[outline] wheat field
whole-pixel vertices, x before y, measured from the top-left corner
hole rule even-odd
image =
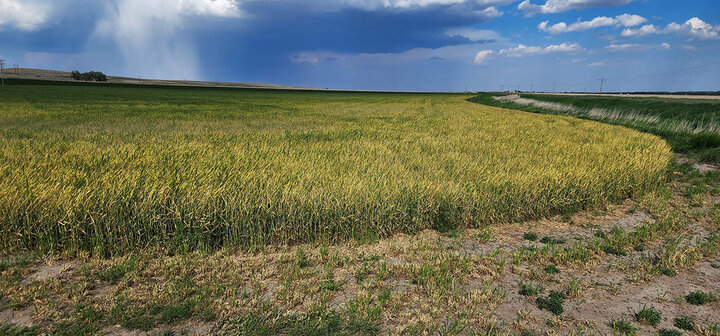
[[[537,218],[607,203],[653,189],[663,181],[672,155],[667,144],[657,137],[620,127],[567,117],[534,114],[466,102],[468,95],[316,92],[135,87],[16,85],[0,88],[0,233],[2,250],[79,251],[108,255],[154,246],[173,251],[211,250],[223,247],[255,248],[270,244],[286,244],[380,238],[399,232],[411,233],[428,228],[443,230],[458,227],[473,227]]]

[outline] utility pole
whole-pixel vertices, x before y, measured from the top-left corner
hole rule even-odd
[[[0,85],[4,86],[4,72],[5,60],[1,59],[0,60]]]
[[[14,64],[15,72],[16,75],[19,75],[19,66],[18,64]]]
[[[534,87],[534,83],[531,83],[531,88],[530,92],[535,92],[533,91]]]
[[[598,80],[601,82],[600,87],[599,95],[600,94],[602,94],[603,90],[604,81],[607,80],[604,77]]]
[[[520,84],[518,84],[517,87],[517,92],[521,91],[520,90]]]
[[[556,82],[554,82],[553,85],[553,93],[557,92],[556,91]]]
[[[502,84],[501,87],[501,92],[504,92],[504,86],[506,85]]]

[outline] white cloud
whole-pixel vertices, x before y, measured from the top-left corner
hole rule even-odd
[[[481,44],[463,44],[461,45],[454,45],[437,48],[416,48],[397,53],[356,53],[352,54],[329,51],[303,51],[295,53],[290,58],[292,62],[301,64],[316,65],[323,63],[335,63],[339,65],[354,67],[360,65],[388,65],[392,66],[413,63],[442,62],[469,62],[470,55],[474,55]]]
[[[633,36],[644,36],[646,35],[659,33],[660,31],[657,27],[652,24],[648,24],[641,27],[637,29],[634,29],[628,28],[622,31],[621,35],[626,37]]]
[[[474,59],[474,63],[480,65],[478,64],[483,64],[486,60],[486,59],[490,57],[494,52],[493,50],[482,50],[477,53]]]
[[[616,6],[627,4],[635,0],[546,0],[545,4],[541,5],[532,4],[530,0],[525,0],[518,5],[518,9],[522,11],[527,16],[531,16],[537,14],[557,13],[564,12],[571,10],[581,10],[589,8]]]
[[[499,6],[504,6],[515,2],[519,0],[306,0],[301,3],[306,10],[317,11],[321,12],[326,11],[336,11],[348,8],[352,8],[367,11],[407,11],[427,9],[431,8],[455,15],[475,17],[486,20],[501,16],[503,13],[496,8]],[[243,0],[243,2],[248,2],[262,3],[270,0]]]
[[[718,39],[720,36],[720,25],[716,26],[711,25],[696,17],[693,17],[681,25],[676,23],[671,23],[666,27],[666,31],[672,32],[676,32],[685,34],[689,35],[693,38],[702,39]]]
[[[51,13],[52,8],[48,1],[29,0],[0,0],[0,30],[3,30],[3,27],[9,27],[13,29],[28,31],[33,31],[42,28],[47,22]]]
[[[644,36],[652,34],[660,34],[677,33],[687,35],[694,39],[706,40],[709,39],[720,39],[720,25],[714,26],[694,16],[683,24],[679,24],[674,22],[669,24],[663,29],[661,29],[653,25],[645,25],[638,29],[626,29],[622,32],[622,36],[630,37],[631,36]]]
[[[558,45],[550,45],[546,47],[528,46],[520,44],[513,48],[502,49],[497,51],[489,50],[483,50],[478,52],[475,57],[474,64],[483,64],[493,55],[512,57],[522,57],[541,54],[578,52],[584,50],[578,43],[563,43]]]
[[[345,7],[352,7],[367,10],[377,10],[383,8],[398,8],[402,9],[413,8],[419,8],[433,6],[441,6],[464,5],[479,9],[489,8],[512,3],[518,0],[318,0],[313,2],[315,6],[321,6],[332,7],[336,6]]]
[[[604,62],[593,62],[595,63],[590,63],[589,66],[604,66],[607,64]]]
[[[671,46],[667,43],[663,43],[659,45],[641,44],[632,44],[629,43],[625,44],[611,44],[606,47],[607,50],[612,51],[640,51],[654,49],[671,49]]]
[[[107,5],[105,15],[96,26],[95,37],[113,41],[125,59],[126,74],[139,75],[146,77],[184,79],[201,79],[197,58],[197,52],[193,44],[178,33],[187,18],[196,16],[215,17],[239,17],[241,13],[236,0],[118,0]]]
[[[601,17],[597,17],[589,21],[579,21],[568,25],[564,21],[548,27],[549,21],[545,21],[539,24],[538,28],[542,31],[550,32],[552,34],[556,34],[594,29],[599,27],[612,26],[616,26],[629,27],[641,24],[648,20],[638,15],[622,14],[614,18],[602,16]]]
[[[454,37],[458,36],[463,37],[469,40],[474,42],[481,41],[496,41],[503,40],[503,37],[498,33],[492,30],[488,30],[467,28],[454,28],[446,31],[446,35],[450,37]]]

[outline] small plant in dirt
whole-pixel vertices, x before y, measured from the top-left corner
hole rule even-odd
[[[534,336],[537,334],[534,331],[525,329],[526,330],[523,330],[517,335],[522,336]]]
[[[561,238],[556,238],[548,236],[544,236],[540,241],[541,243],[548,244],[555,244],[560,245],[558,244],[563,244],[567,241],[565,239]]]
[[[602,246],[602,251],[608,254],[610,254],[620,256],[626,256],[627,254],[622,247],[619,246],[615,244],[608,243]]]
[[[480,242],[485,242],[489,241],[492,237],[492,234],[490,230],[486,228],[486,229],[483,230],[475,235],[475,239],[476,239]]]
[[[695,305],[702,305],[710,302],[714,302],[718,300],[716,296],[712,294],[699,291],[694,291],[687,295],[685,298],[688,303]]]
[[[618,319],[614,319],[609,322],[609,326],[615,331],[621,334],[626,335],[636,335],[638,330],[637,328],[633,326],[631,322],[623,318]]]
[[[598,230],[600,231],[596,231],[594,234],[595,237],[601,238],[603,239],[607,237],[607,235],[604,231]]]
[[[333,279],[327,279],[320,284],[320,289],[322,290],[331,291],[335,291],[341,288],[342,287],[342,283],[335,282]]]
[[[551,312],[556,315],[559,315],[563,313],[563,304],[566,298],[566,294],[562,292],[551,291],[548,296],[544,297],[537,297],[536,302],[538,308],[550,311]]]
[[[537,296],[543,290],[540,284],[538,284],[534,286],[531,282],[525,282],[521,283],[520,289],[518,293],[521,295],[528,296]]]
[[[310,264],[308,257],[304,250],[300,247],[298,247],[296,251],[296,258],[295,262],[296,264],[299,268],[303,268],[309,266]]]
[[[128,261],[111,266],[98,272],[97,275],[98,279],[106,282],[115,283],[122,278],[128,273],[133,271],[135,268],[135,264],[134,260],[130,259]]]
[[[693,318],[688,316],[679,316],[681,317],[676,317],[674,320],[674,326],[680,329],[689,331],[694,329],[695,323]]]
[[[569,297],[576,297],[580,295],[581,289],[581,281],[573,276],[570,282],[568,283],[567,288],[567,293]]]
[[[544,268],[544,271],[549,274],[556,274],[560,273],[560,270],[554,264],[550,264]]]
[[[39,335],[40,331],[35,327],[25,327],[6,324],[0,324],[0,335],[17,336],[26,336]]]
[[[668,276],[676,276],[677,274],[677,272],[673,269],[666,267],[662,266],[658,266],[656,269],[656,271],[660,274]]]
[[[697,330],[699,334],[710,336],[720,336],[720,326],[716,323],[712,323],[707,326],[707,327],[703,328],[701,327]]]
[[[633,247],[634,250],[638,252],[642,252],[645,251],[645,246],[642,244],[638,244]]]
[[[538,235],[534,233],[530,233],[528,232],[523,234],[523,239],[531,241],[535,241],[538,239]]]
[[[683,333],[680,331],[672,329],[660,329],[658,332],[658,336],[681,336]]]
[[[655,327],[661,322],[661,313],[653,307],[644,305],[635,315],[635,319],[640,323],[646,324]]]

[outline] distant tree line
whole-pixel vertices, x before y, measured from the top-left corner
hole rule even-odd
[[[88,81],[92,81],[103,82],[107,81],[107,78],[105,74],[101,72],[92,71],[83,73],[81,73],[77,70],[73,71],[72,71],[71,75],[72,79],[77,80]]]

